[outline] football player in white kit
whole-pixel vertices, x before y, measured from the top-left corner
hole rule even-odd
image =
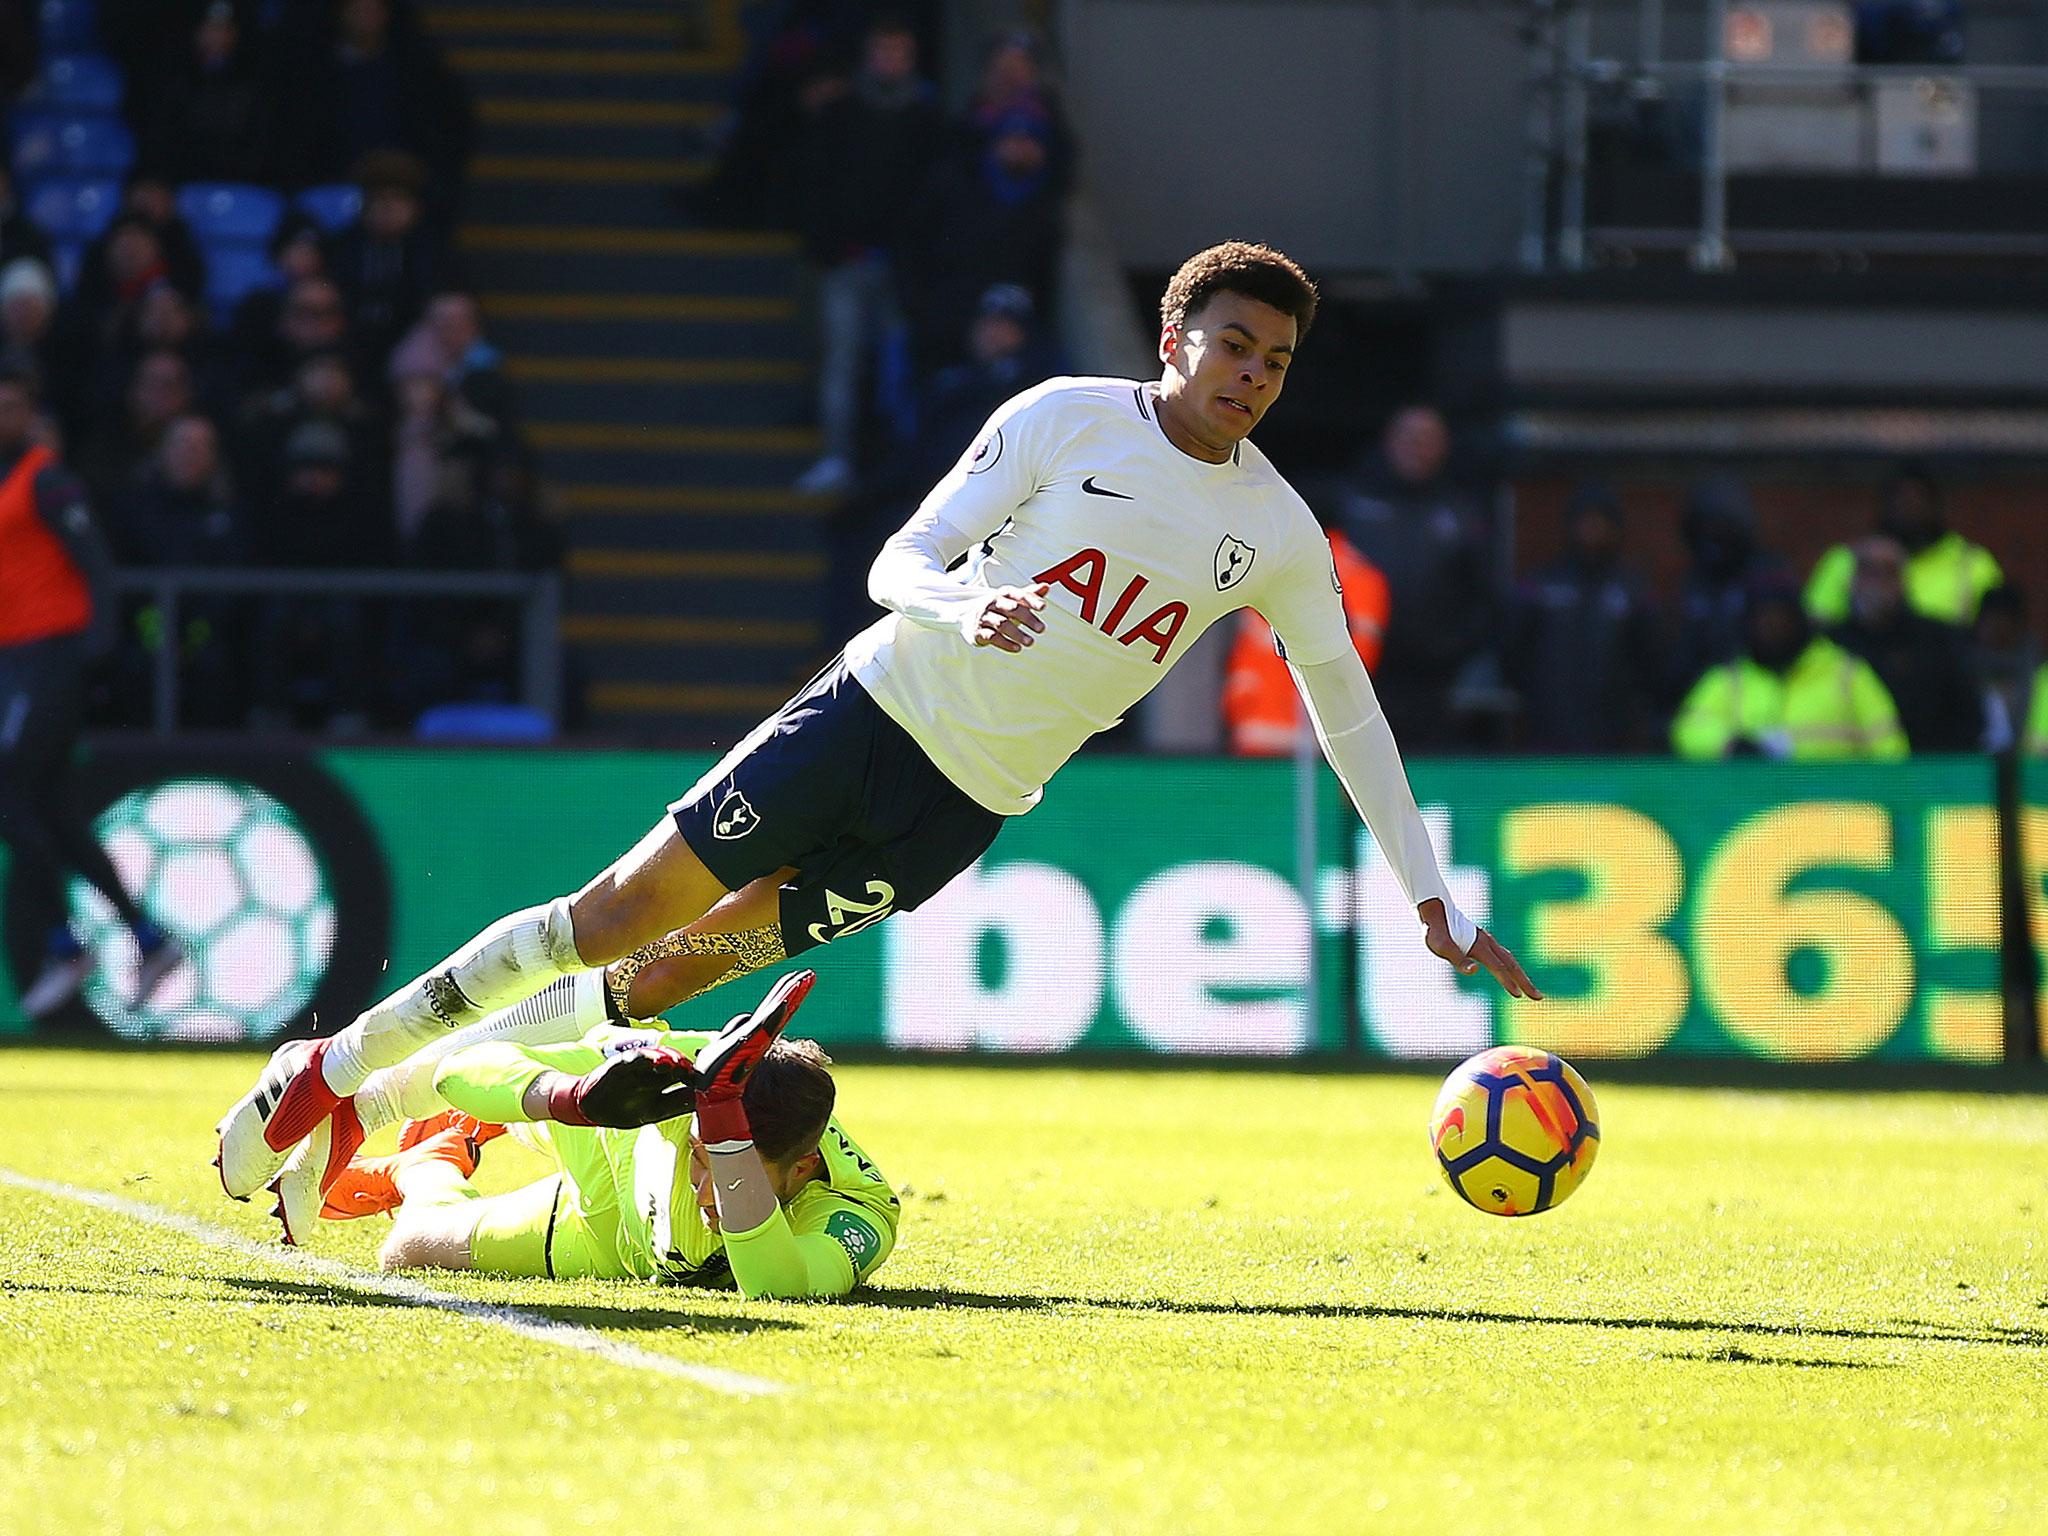
[[[575,1039],[594,1024],[653,1016],[700,992],[919,906],[985,852],[1006,818],[1029,812],[1048,778],[1092,735],[1116,724],[1212,624],[1249,605],[1274,627],[1323,750],[1416,907],[1426,946],[1465,974],[1486,968],[1512,996],[1541,997],[1519,963],[1452,902],[1368,676],[1350,641],[1327,540],[1306,505],[1248,438],[1283,390],[1292,356],[1314,317],[1318,293],[1299,265],[1273,248],[1231,241],[1194,255],[1171,280],[1162,299],[1159,379],[1057,378],[1010,399],[874,562],[869,591],[887,610],[793,700],[734,747],[627,853],[577,893],[509,915],[329,1038],[288,1043],[219,1125],[221,1181],[239,1199],[270,1182],[301,1141],[324,1186],[361,1143],[348,1101],[369,1075],[460,1029],[536,1042]]]

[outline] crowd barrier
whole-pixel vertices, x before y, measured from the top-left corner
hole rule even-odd
[[[1499,1041],[1534,1041],[1579,1058],[1667,1056],[1987,1063],[2040,1053],[2035,1010],[2004,995],[1999,802],[1992,762],[1958,758],[1859,766],[1558,760],[1418,761],[1411,776],[1457,900],[1518,953],[1551,996],[1520,1003],[1431,959],[1392,873],[1326,771],[1304,796],[1289,763],[1099,757],[1069,764],[1034,813],[1007,826],[987,857],[921,910],[886,921],[894,893],[879,885],[832,893],[833,944],[809,957],[823,977],[804,1022],[827,1046],[1010,1053],[1117,1052],[1454,1058]],[[118,864],[195,956],[140,1012],[128,1007],[126,938],[92,899],[74,898],[106,961],[75,1015],[50,1027],[144,1040],[269,1040],[291,1030],[329,1029],[505,911],[573,889],[644,832],[710,761],[704,755],[556,750],[198,748],[157,742],[101,748],[79,764],[79,785]],[[2038,940],[2048,859],[2048,779],[2030,768],[2020,784],[2018,870]],[[5,900],[8,970],[29,975],[46,918],[10,879]],[[27,1034],[11,984],[0,978],[0,1034]],[[710,1017],[740,999],[716,993],[682,1011]]]

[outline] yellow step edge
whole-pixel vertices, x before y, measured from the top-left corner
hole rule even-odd
[[[460,6],[428,8],[424,17],[430,31],[440,36],[467,33],[510,33],[540,36],[565,33],[590,37],[684,38],[680,14],[578,7],[516,7]]]
[[[692,645],[698,644],[762,648],[813,645],[819,641],[823,628],[816,623],[605,615],[578,615],[565,618],[559,627],[562,638],[573,641]]]
[[[585,692],[588,707],[601,713],[688,714],[723,714],[737,712],[767,712],[784,704],[793,690],[789,687],[708,684],[699,685],[593,682]]]
[[[563,511],[596,515],[666,515],[718,514],[824,516],[838,505],[834,498],[785,489],[752,487],[678,487],[575,483],[555,485],[552,499]]]
[[[453,66],[462,73],[529,74],[557,76],[598,75],[669,77],[725,73],[734,66],[737,56],[723,49],[677,50],[655,49],[646,50],[484,47],[456,47],[447,52]]]
[[[625,578],[684,577],[802,581],[821,579],[827,562],[821,554],[741,551],[686,551],[582,548],[568,552],[567,567],[572,574],[588,577]]]
[[[767,231],[658,229],[565,225],[469,225],[459,230],[458,241],[465,250],[576,254],[777,257],[794,256],[800,249],[795,237]]]
[[[526,426],[525,435],[536,448],[564,450],[608,450],[626,452],[686,452],[805,455],[818,452],[823,438],[816,429],[671,426],[629,423],[531,422]]]
[[[656,359],[516,356],[506,359],[505,370],[511,378],[523,383],[598,384],[756,384],[804,382],[811,374],[807,366],[798,362],[739,358],[723,361],[703,359]]]
[[[700,157],[675,157],[669,158],[479,155],[471,161],[470,176],[475,181],[589,184],[644,183],[666,185],[704,179],[709,174],[710,162]]]
[[[481,295],[484,310],[491,319],[586,321],[599,320],[686,321],[776,321],[794,318],[795,301],[785,298],[706,295],[630,294],[486,294]]]
[[[485,124],[517,126],[523,124],[598,127],[674,127],[707,126],[719,120],[729,109],[717,102],[681,102],[566,100],[488,96],[478,100],[478,115]]]

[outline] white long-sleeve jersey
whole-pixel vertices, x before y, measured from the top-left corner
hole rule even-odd
[[[1351,644],[1328,542],[1306,504],[1248,440],[1222,465],[1198,461],[1172,445],[1157,422],[1156,386],[1123,379],[1057,378],[1015,397],[997,411],[975,443],[885,547],[870,572],[870,594],[891,612],[852,639],[846,653],[852,673],[954,783],[991,812],[1019,815],[1038,803],[1044,782],[1092,735],[1117,724],[1211,624],[1249,605],[1272,625],[1307,700],[1320,742],[1413,901],[1443,898],[1456,942],[1468,947],[1473,929],[1451,902],[1370,681]],[[1047,627],[1021,655],[970,643],[975,623],[991,589],[1048,583]]]

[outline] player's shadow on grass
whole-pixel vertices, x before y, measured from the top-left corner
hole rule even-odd
[[[582,1303],[560,1303],[464,1296],[465,1301],[568,1324],[602,1330],[637,1331],[684,1330],[707,1333],[740,1333],[800,1329],[803,1325],[794,1321],[749,1315]],[[390,1294],[314,1282],[241,1276],[217,1276],[214,1283],[258,1298],[307,1305],[415,1309],[433,1305]]]
[[[1782,1339],[1972,1343],[2019,1348],[2048,1349],[2048,1332],[1995,1325],[1960,1327],[1901,1319],[1897,1327],[1798,1326],[1704,1318],[1545,1315],[1462,1308],[1429,1308],[1333,1303],[1228,1302],[987,1293],[943,1288],[922,1289],[865,1289],[854,1293],[851,1302],[902,1311],[953,1308],[1028,1312],[1072,1308],[1157,1314],[1488,1323],[1652,1331],[1725,1333]]]

